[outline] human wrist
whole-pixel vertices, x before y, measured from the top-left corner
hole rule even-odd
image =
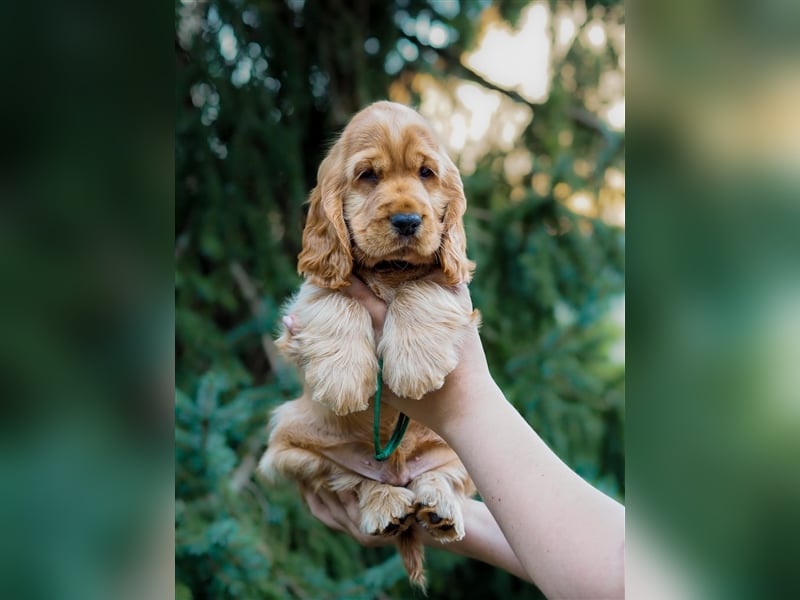
[[[473,428],[473,424],[484,419],[484,411],[491,411],[491,407],[494,401],[505,399],[487,370],[460,373],[441,390],[431,395],[430,402],[435,403],[436,409],[431,411],[433,417],[427,425],[452,445]]]
[[[461,360],[454,370],[446,376],[444,383],[440,388],[429,393],[420,400],[398,397],[390,391],[386,395],[386,401],[396,409],[428,427],[440,435],[446,430],[452,429],[461,416],[468,416],[475,412],[478,405],[485,403],[487,397],[502,396],[490,373],[476,329],[465,341],[461,351]]]

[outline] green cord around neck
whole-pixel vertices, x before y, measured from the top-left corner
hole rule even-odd
[[[399,413],[399,417],[391,436],[386,446],[381,449],[380,434],[380,407],[382,391],[382,374],[383,362],[381,357],[378,363],[378,369],[377,382],[374,403],[373,437],[374,441],[375,459],[379,461],[384,461],[397,449],[404,435],[409,423],[409,417],[403,413]]]

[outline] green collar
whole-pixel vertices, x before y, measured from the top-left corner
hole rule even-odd
[[[381,357],[378,363],[378,371],[376,389],[374,401],[374,411],[373,434],[375,454],[374,455],[375,459],[379,461],[384,461],[397,449],[404,435],[409,423],[409,417],[401,412],[391,436],[386,446],[381,449],[380,436],[380,407],[382,391],[382,374],[383,362]]]

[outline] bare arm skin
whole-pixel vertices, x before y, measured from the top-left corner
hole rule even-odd
[[[461,546],[453,544],[444,547],[503,568],[534,582],[549,598],[594,599],[624,598],[624,507],[584,481],[554,454],[506,399],[490,375],[477,330],[465,342],[460,363],[447,378],[443,387],[418,401],[401,398],[385,392],[385,400],[412,418],[426,425],[443,437],[459,456],[469,472],[496,524],[485,524],[486,515],[471,507],[467,520],[468,534]],[[362,283],[353,277],[351,286],[344,291],[362,302],[371,314],[376,331],[380,332],[387,307]],[[457,291],[469,301],[465,287]],[[474,516],[473,535],[470,539],[469,528]],[[516,564],[508,555],[509,550],[518,560]],[[500,559],[489,560],[495,553]]]

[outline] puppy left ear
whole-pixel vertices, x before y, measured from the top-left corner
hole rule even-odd
[[[444,179],[444,186],[448,200],[443,220],[444,228],[439,255],[442,270],[446,277],[448,284],[453,285],[470,282],[476,264],[466,257],[466,236],[463,222],[463,218],[466,208],[466,200],[461,179],[457,169],[450,159],[446,157],[446,175]]]
[[[341,171],[338,167],[338,146],[335,146],[327,157],[322,162],[318,172],[318,184],[311,192],[309,200],[310,205],[302,240],[303,247],[298,257],[298,271],[314,284],[323,288],[338,289],[348,286],[353,264],[349,241],[349,235],[343,213],[343,199],[345,192],[341,179]]]

